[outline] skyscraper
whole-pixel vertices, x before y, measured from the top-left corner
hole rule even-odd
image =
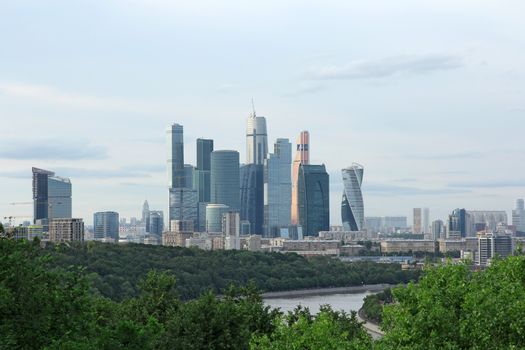
[[[266,121],[265,117],[257,117],[254,110],[254,113],[247,119],[246,140],[247,144],[246,163],[251,164],[263,165],[264,161],[267,157],[268,149]]]
[[[185,187],[191,189],[195,188],[194,187],[194,183],[193,185],[195,167],[193,165],[189,164],[184,164],[185,180]]]
[[[161,238],[164,227],[164,221],[163,212],[161,211],[150,211],[150,216],[149,223],[150,221],[149,233],[152,234],[156,235]]]
[[[324,231],[329,230],[329,177],[324,165],[310,165],[302,164],[299,167],[298,182],[298,224],[302,226],[304,236],[318,236],[319,231]]]
[[[211,203],[227,205],[231,210],[240,210],[240,180],[239,157],[239,153],[236,151],[224,150],[214,151],[211,154]]]
[[[250,222],[250,232],[256,234],[262,235],[263,231],[264,215],[264,178],[263,165],[255,164],[247,164],[240,167],[240,199],[241,203],[240,208],[240,216],[241,220]]]
[[[98,212],[94,213],[94,221],[93,219],[94,227],[94,239],[102,239],[109,238],[118,243],[119,237],[119,215],[117,212],[107,211],[105,212]]]
[[[269,158],[265,161],[264,172],[264,234],[270,237],[274,237],[279,228],[291,226],[291,193],[292,189],[291,178],[291,144],[288,139],[283,139],[279,138],[274,145],[274,153],[269,155]]]
[[[525,234],[525,204],[523,199],[518,199],[516,202],[516,208],[513,210],[512,215],[512,225],[516,227],[516,231],[520,233],[521,234]]]
[[[430,212],[429,208],[423,208],[422,225],[422,231],[425,235],[426,234],[430,233]]]
[[[54,172],[36,168],[32,168],[33,180],[32,180],[34,215],[34,223],[38,221],[47,225],[49,219],[58,218],[72,218],[72,187],[70,179],[56,176]],[[44,229],[47,231],[47,227]]]
[[[173,220],[186,221],[191,221],[194,223],[194,227],[198,227],[198,194],[196,190],[185,188],[171,188],[169,191],[169,217],[168,215],[170,231],[174,229],[170,227]]]
[[[413,211],[413,230],[412,230],[414,234],[422,234],[423,232],[423,228],[422,230],[423,225],[422,212],[422,208],[414,208]]]
[[[361,188],[363,178],[364,168],[360,165],[354,162],[351,166],[342,170],[343,182],[344,187],[342,199],[341,211],[343,227],[347,231],[360,231],[364,229],[365,222],[364,209],[364,203]]]
[[[211,180],[211,153],[213,150],[213,140],[209,139],[197,139],[196,143],[197,145],[197,165],[195,169],[194,174],[193,188],[198,191],[198,202],[210,202],[211,196],[210,192]]]
[[[168,167],[168,188],[181,188],[185,187],[184,155],[183,126],[178,124],[174,124],[167,128],[168,159],[167,161]]]
[[[292,225],[299,225],[299,192],[298,185],[300,165],[309,165],[309,131],[302,131],[297,139],[296,150],[296,155],[293,163],[292,178],[291,221]]]
[[[142,224],[145,225],[146,232],[149,232],[149,215],[150,211],[148,202],[149,201],[145,200],[143,205],[142,214]]]
[[[441,220],[436,220],[432,222],[432,232],[431,230],[432,235],[432,239],[436,240],[439,239],[446,238],[444,234],[444,222]]]
[[[465,209],[461,209],[455,209],[451,215],[449,215],[448,230],[449,237],[453,232],[458,232],[461,237],[467,237],[467,212]]]

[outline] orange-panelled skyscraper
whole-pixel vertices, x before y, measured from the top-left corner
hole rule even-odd
[[[309,157],[309,131],[302,131],[297,139],[296,150],[296,154],[295,158],[293,162],[292,177],[292,186],[291,217],[291,221],[292,225],[299,225],[299,210],[298,187],[299,169],[301,164],[308,165],[310,160]]]

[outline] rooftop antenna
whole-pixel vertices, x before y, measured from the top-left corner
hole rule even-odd
[[[256,117],[256,113],[254,105],[254,101],[253,96],[251,100],[252,104],[253,115],[254,119]]]

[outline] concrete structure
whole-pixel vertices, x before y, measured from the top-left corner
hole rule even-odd
[[[329,177],[324,165],[309,165],[301,164],[299,167],[299,177],[297,185],[298,197],[298,223],[303,229],[304,236],[318,236],[319,232],[328,230],[330,217],[329,212]]]
[[[94,213],[93,225],[94,233],[94,240],[110,239],[114,242],[119,242],[119,215],[117,212],[109,211],[101,212]]]
[[[299,241],[283,240],[282,245],[281,252],[296,253],[300,255],[307,256],[314,256],[323,255],[334,256],[338,256],[340,253],[341,242],[336,240],[305,240]]]
[[[300,166],[309,164],[309,131],[302,131],[297,139],[296,144],[296,155],[293,162],[292,175],[292,184],[291,217],[291,221],[292,225],[299,225],[299,190],[298,186],[299,182],[299,176]]]
[[[522,235],[525,235],[525,204],[523,199],[518,199],[516,202],[516,208],[513,210],[512,215],[512,225],[516,227],[516,232]]]
[[[369,232],[365,231],[341,231],[335,230],[337,231],[321,231],[319,234],[319,239],[324,240],[337,240],[345,244],[353,242],[368,240],[376,240],[370,234]]]
[[[231,210],[228,206],[223,204],[208,204],[206,207],[206,232],[211,232],[213,233],[222,232],[222,218],[224,213]]]
[[[361,165],[353,162],[352,166],[342,170],[343,184],[344,188],[342,197],[341,212],[343,226],[346,231],[360,231],[364,229],[365,225],[364,208],[364,203],[361,188],[363,179],[364,169]]]
[[[279,138],[274,145],[274,153],[270,154],[264,165],[264,224],[263,231],[265,237],[276,237],[278,230],[282,227],[288,227],[291,223],[291,203],[292,193],[291,170],[291,144],[288,139],[283,139]]]
[[[429,208],[423,208],[422,225],[422,232],[425,234],[429,234],[430,232],[430,212]]]
[[[225,237],[225,241],[224,245],[226,250],[240,250],[240,216],[238,212],[234,211],[228,211],[223,214],[222,225],[223,229],[223,233]]]
[[[415,234],[422,234],[423,232],[423,225],[422,212],[422,208],[414,208],[413,211],[413,221],[412,232]]]
[[[206,237],[202,237],[198,236],[199,237],[193,237],[187,238],[185,242],[185,246],[189,248],[192,247],[196,247],[203,250],[212,250],[212,240]]]
[[[186,187],[185,181],[184,158],[183,126],[178,124],[174,124],[168,127],[167,132],[168,158],[167,162],[168,168],[168,188],[182,188]]]
[[[56,176],[54,172],[32,167],[32,180],[34,223],[43,223],[45,232],[48,230],[47,222],[55,218],[72,218],[72,187],[70,179]]]
[[[193,237],[193,220],[174,220],[171,224],[172,229],[171,231],[163,232],[162,237],[162,245],[167,246],[171,246],[186,247],[187,245],[186,240]]]
[[[65,219],[54,219],[50,221],[49,228],[49,240],[52,242],[61,242],[80,241],[84,241],[84,224],[83,219],[77,218],[69,218]]]
[[[419,252],[436,253],[436,242],[433,240],[416,240],[410,239],[408,240],[387,240],[381,241],[381,253],[396,253]]]
[[[240,210],[240,179],[239,154],[237,151],[220,150],[211,152],[211,203],[227,205],[231,210]]]
[[[246,164],[252,164],[263,165],[268,153],[268,147],[266,123],[265,117],[257,117],[254,110],[252,115],[247,119],[246,138]]]
[[[240,167],[240,212],[241,220],[246,221],[250,223],[250,233],[261,234],[263,233],[264,214],[264,169],[263,165],[255,164],[248,164]]]

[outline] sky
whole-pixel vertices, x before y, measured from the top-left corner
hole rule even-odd
[[[310,130],[312,164],[325,164],[330,175],[331,224],[340,224],[341,170],[356,161],[365,167],[363,190],[366,216],[401,215],[411,218],[413,207],[430,207],[431,219],[443,219],[455,208],[511,211],[517,198],[525,198],[525,26],[523,1],[446,0],[294,1],[69,0],[59,1],[0,1],[0,216],[32,216],[32,206],[7,204],[31,201],[31,166],[45,168],[72,179],[73,188],[73,217],[83,217],[89,225],[95,211],[115,210],[123,217],[139,217],[143,201],[147,198],[151,209],[168,210],[166,127],[175,122],[185,126],[185,163],[195,164],[195,138],[214,138],[216,149],[237,149],[245,160],[245,128],[254,98],[257,114],[267,118],[270,150],[276,138],[288,138],[294,142],[301,130]]]

